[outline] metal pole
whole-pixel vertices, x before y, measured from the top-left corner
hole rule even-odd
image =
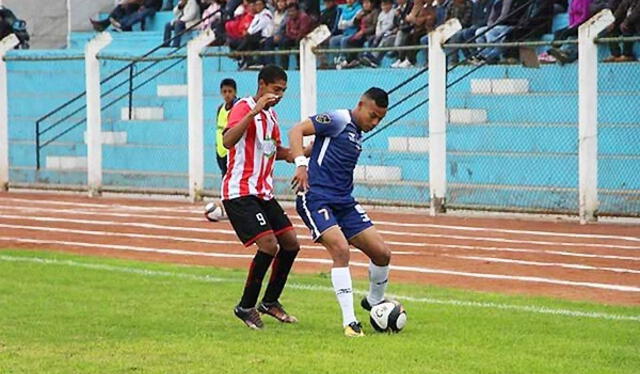
[[[41,151],[40,142],[40,122],[38,121],[36,122],[35,133],[36,153],[36,170],[40,170],[40,149]]]
[[[134,68],[135,64],[131,66],[129,70],[129,85],[128,106],[128,112],[129,114],[127,119],[132,120],[133,114],[132,116],[133,104],[133,82],[134,76],[133,78]]]

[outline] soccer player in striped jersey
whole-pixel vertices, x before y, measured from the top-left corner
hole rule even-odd
[[[251,263],[241,300],[234,310],[235,315],[249,327],[256,330],[264,327],[259,313],[267,314],[285,323],[296,323],[297,319],[285,311],[279,301],[289,273],[300,247],[293,227],[286,214],[273,196],[273,174],[275,160],[291,159],[289,149],[282,147],[277,115],[273,108],[282,98],[287,87],[287,74],[279,67],[270,65],[263,68],[258,74],[258,89],[256,95],[242,98],[233,106],[223,136],[223,146],[229,150],[227,163],[228,169],[222,181],[222,201],[229,219],[238,237],[246,247],[257,244],[257,252]],[[272,271],[264,296],[256,309],[263,279],[269,267],[273,262]]]
[[[331,279],[342,312],[344,333],[350,337],[364,336],[362,326],[355,317],[353,299],[352,282],[349,267],[350,254],[349,244],[359,249],[370,258],[369,270],[370,286],[369,293],[360,303],[365,310],[384,301],[384,295],[387,285],[391,253],[365,211],[352,196],[353,186],[353,175],[362,147],[362,133],[370,131],[381,122],[387,111],[388,95],[383,89],[373,87],[362,95],[356,108],[352,110],[337,110],[313,116],[299,123],[289,131],[291,153],[297,168],[291,185],[298,190],[297,210],[306,225],[311,231],[313,239],[325,247],[333,259]],[[315,142],[309,161],[303,154],[303,136],[315,135]]]

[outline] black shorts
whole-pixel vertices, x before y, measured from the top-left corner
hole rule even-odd
[[[228,200],[223,200],[223,204],[227,215],[238,237],[245,247],[252,245],[256,240],[266,235],[271,234],[277,236],[294,228],[286,213],[275,199],[267,200],[263,200],[253,196],[244,196]]]

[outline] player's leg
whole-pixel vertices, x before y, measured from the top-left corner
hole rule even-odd
[[[353,301],[352,281],[349,268],[350,253],[348,243],[340,229],[331,208],[323,202],[312,199],[308,202],[306,194],[298,196],[296,205],[298,213],[311,231],[313,239],[321,243],[328,251],[333,261],[331,274],[332,284],[342,312],[343,324],[346,336],[363,336],[362,329],[355,316]]]
[[[293,323],[297,322],[297,318],[287,313],[283,307],[279,300],[288,278],[292,266],[299,251],[300,247],[294,228],[283,209],[275,199],[262,203],[262,204],[278,242],[279,248],[272,265],[271,275],[264,295],[262,301],[258,307],[258,311],[272,316],[282,322],[289,323]]]
[[[369,273],[370,287],[368,295],[361,300],[361,306],[369,311],[372,306],[378,304],[384,300],[384,295],[388,283],[389,267],[391,252],[382,238],[373,225],[365,210],[358,203],[352,206],[343,210],[336,211],[336,215],[342,229],[351,244],[362,251],[370,258],[369,269]]]
[[[349,267],[350,252],[347,240],[337,225],[331,227],[322,234],[319,240],[327,250],[332,258],[333,262],[331,273],[332,284],[342,312],[343,322],[343,326],[345,330],[345,335],[350,336],[363,336],[362,327],[355,316],[353,294],[352,280]]]
[[[262,328],[263,324],[255,307],[265,275],[278,249],[278,243],[265,213],[260,206],[259,199],[250,196],[223,201],[226,210],[230,221],[239,238],[246,247],[255,243],[258,249],[250,265],[241,300],[234,310],[235,315],[243,321],[248,327],[256,329]]]

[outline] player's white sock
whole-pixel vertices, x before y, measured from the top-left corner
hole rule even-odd
[[[342,267],[340,268],[332,268],[331,274],[332,282],[338,301],[342,311],[343,321],[343,326],[347,326],[356,320],[354,309],[352,283],[349,267]]]
[[[369,292],[367,296],[368,301],[371,306],[375,305],[381,302],[384,298],[384,294],[388,283],[389,267],[388,265],[384,266],[380,266],[376,265],[372,262],[370,262],[369,267],[369,273],[370,287]]]

